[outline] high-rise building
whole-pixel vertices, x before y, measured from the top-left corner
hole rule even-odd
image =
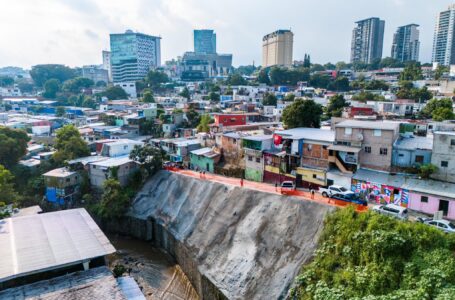
[[[194,52],[199,54],[200,53],[204,53],[211,54],[216,53],[216,34],[213,30],[203,29],[201,30],[194,30]]]
[[[262,56],[262,67],[280,66],[291,67],[293,60],[293,38],[294,34],[289,30],[278,30],[263,37]]]
[[[418,25],[414,24],[410,24],[408,25],[399,27],[394,35],[392,47],[391,52],[391,57],[397,60],[402,62],[413,61],[418,61],[419,57],[419,50],[420,46]]]
[[[103,50],[102,53],[102,61],[103,61],[102,65],[103,69],[107,70],[108,72],[108,79],[110,83],[112,81],[112,77],[111,60],[111,52],[109,51]]]
[[[438,63],[442,65],[448,65],[455,64],[455,4],[451,4],[447,10],[440,12],[437,18],[435,29],[433,47],[432,61]]]
[[[370,63],[377,59],[382,59],[383,43],[385,21],[381,20],[378,18],[369,18],[367,19],[356,22],[357,26],[353,30],[351,48],[351,63]]]
[[[102,81],[107,84],[109,81],[108,70],[105,69],[104,66],[92,65],[87,65],[82,67],[81,72],[81,76],[85,78],[91,79],[94,83],[99,83],[97,82]]]
[[[151,69],[160,66],[161,57],[160,42],[161,38],[140,33],[136,33],[128,29],[124,34],[110,34],[111,59],[112,77],[114,82],[134,82],[143,79]]]

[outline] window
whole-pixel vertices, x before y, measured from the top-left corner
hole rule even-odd
[[[401,157],[404,157],[404,154],[400,154],[397,156]]]
[[[261,161],[261,160],[258,156],[256,159],[257,164],[258,163],[262,162]]]
[[[371,147],[369,146],[365,146],[364,150],[365,148],[365,153],[371,153]]]
[[[327,150],[328,147],[325,145],[324,144],[322,148],[325,150]]]
[[[451,139],[451,143],[450,144],[451,146],[455,146],[455,139]]]
[[[66,182],[70,182],[70,178],[66,178]]]
[[[421,196],[421,202],[424,203],[428,203],[428,197],[426,196]]]
[[[380,155],[387,155],[388,153],[388,149],[386,148],[380,148]]]
[[[374,133],[373,135],[377,137],[380,137],[382,135],[382,131],[380,129],[376,129],[375,128]]]
[[[253,160],[253,157],[252,156],[248,156],[248,160],[251,161]]]
[[[345,128],[345,135],[352,135],[352,128]]]
[[[444,168],[448,167],[448,161],[441,161],[441,167],[445,167]]]
[[[416,155],[415,160],[416,163],[423,163],[424,161],[424,156],[420,155]]]
[[[315,174],[313,174],[313,178],[316,179],[317,179],[317,175]]]

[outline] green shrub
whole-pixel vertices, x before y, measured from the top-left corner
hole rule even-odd
[[[297,299],[413,299],[455,299],[455,258],[453,252],[455,248],[455,235],[449,235],[423,224],[399,221],[373,212],[358,213],[352,208],[339,210],[327,217],[318,248],[313,262],[303,268],[302,272],[296,279],[296,286],[293,290],[293,296]]]

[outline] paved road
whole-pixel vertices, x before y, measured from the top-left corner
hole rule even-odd
[[[243,180],[243,184],[239,178],[226,177],[210,173],[203,174],[191,170],[183,169],[169,169],[169,171],[181,174],[187,176],[204,180],[241,187],[274,194],[281,194],[281,189],[270,184]],[[346,202],[332,199],[324,197],[321,194],[315,193],[313,197],[310,192],[299,190],[297,190],[286,194],[301,198],[304,200],[316,202],[337,207],[344,207],[350,204]],[[368,207],[359,205],[356,205],[356,211],[364,211],[368,210]]]

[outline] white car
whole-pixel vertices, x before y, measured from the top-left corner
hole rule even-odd
[[[330,197],[334,195],[347,195],[354,194],[353,192],[341,186],[336,185],[332,185],[327,188],[319,188],[319,192],[325,197]]]
[[[455,225],[449,221],[445,220],[433,220],[429,219],[431,220],[425,220],[424,223],[425,224],[429,225],[445,232],[450,233],[454,233],[455,231]]]
[[[393,204],[387,204],[385,205],[377,205],[373,207],[373,211],[377,212],[378,213],[394,217],[398,219],[405,220],[408,218],[408,212],[406,208]]]
[[[294,191],[295,190],[295,186],[293,182],[291,181],[283,181],[281,185],[281,192],[282,194]]]

